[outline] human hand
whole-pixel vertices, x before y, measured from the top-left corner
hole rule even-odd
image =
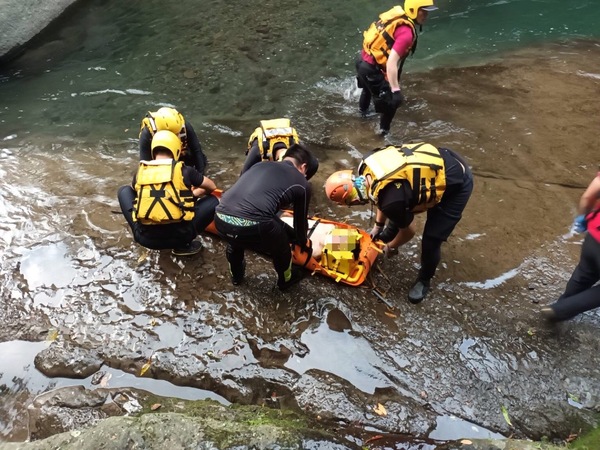
[[[396,247],[392,247],[388,244],[385,244],[382,250],[383,250],[383,253],[386,258],[390,258],[398,254],[398,248]]]
[[[198,187],[193,187],[192,189],[192,193],[194,197],[199,197],[206,194],[206,190],[204,188]]]
[[[586,231],[587,229],[587,225],[586,220],[584,215],[578,215],[574,220],[573,225],[572,223],[571,231],[575,233],[582,233]]]
[[[378,239],[379,235],[383,229],[383,225],[379,225],[376,223],[370,231],[369,234],[372,240]]]
[[[403,104],[405,100],[403,95],[401,91],[399,89],[398,91],[392,92],[392,99],[391,101],[393,108],[397,109],[398,108]]]

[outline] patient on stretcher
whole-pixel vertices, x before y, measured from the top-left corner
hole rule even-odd
[[[315,227],[316,221],[314,220],[308,220],[308,226],[309,230],[314,230],[310,236],[310,239],[312,243],[312,256],[318,261],[320,260],[323,248],[325,242],[326,236],[332,232],[335,228],[334,224],[318,223]],[[293,226],[293,217],[283,216],[280,218],[286,223],[291,226]]]
[[[342,260],[357,260],[360,247],[360,243],[361,235],[357,230],[343,227],[338,228],[332,224],[318,222],[314,220],[308,220],[308,224],[309,230],[312,230],[310,237],[312,244],[312,256],[323,264],[321,258],[325,249],[328,254],[328,263],[335,264],[337,269]],[[293,222],[293,218],[285,216],[281,219],[292,227]],[[343,265],[338,269],[342,269]]]

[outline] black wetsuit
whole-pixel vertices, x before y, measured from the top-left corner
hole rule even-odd
[[[207,164],[208,164],[206,156],[203,152],[198,138],[192,126],[186,120],[185,124],[186,134],[186,142],[184,145],[184,151],[179,159],[187,166],[193,167],[204,176]],[[145,160],[147,161],[152,159],[151,148],[152,135],[149,129],[146,127],[141,131],[139,140],[140,160]]]
[[[175,223],[158,225],[146,225],[133,221],[133,204],[136,197],[136,192],[134,188],[136,181],[135,175],[131,185],[123,186],[118,190],[118,200],[123,214],[133,233],[134,240],[144,247],[156,250],[182,248],[188,244],[213,221],[215,209],[219,202],[216,196],[210,195],[204,196],[196,201],[194,207],[194,218],[190,221],[183,221]],[[204,178],[202,174],[192,167],[184,166],[182,170],[184,182],[188,187],[201,185]]]
[[[555,320],[561,321],[569,319],[581,313],[600,307],[600,285],[596,285],[600,279],[600,243],[588,232],[584,239],[579,262],[567,284],[565,291],[557,301],[551,306],[555,313]]]
[[[427,218],[422,237],[421,266],[419,280],[430,280],[434,275],[441,258],[441,246],[448,238],[461,218],[464,210],[473,190],[473,176],[466,162],[463,158],[451,150],[440,147],[440,154],[444,161],[446,181],[446,188],[440,202],[431,208],[427,210]],[[380,237],[386,242],[390,242],[400,229],[408,227],[414,218],[413,210],[417,205],[409,182],[405,180],[400,183],[390,183],[382,189],[378,196],[378,207],[386,216],[389,220],[385,230]]]
[[[233,186],[224,193],[215,215],[215,223],[217,231],[228,243],[226,255],[233,275],[243,272],[244,258],[244,249],[249,248],[268,254],[272,257],[280,282],[284,282],[284,273],[289,269],[291,262],[290,242],[296,242],[302,245],[306,243],[308,226],[307,215],[310,196],[307,180],[288,159],[281,162],[263,162],[256,164],[243,174]],[[294,211],[294,228],[286,224],[277,216],[279,210],[291,205]]]
[[[249,150],[240,175],[247,171],[251,167],[256,164],[262,161],[262,156],[258,144],[258,139],[255,139],[252,144]],[[309,162],[307,164],[306,179],[310,180],[317,171],[319,166],[319,162],[317,158],[311,153]],[[277,143],[274,147],[273,151],[276,152],[281,149],[286,147],[281,143]]]

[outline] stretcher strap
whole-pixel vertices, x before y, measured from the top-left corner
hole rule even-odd
[[[307,236],[308,239],[310,239],[310,238],[316,229],[316,227],[320,224],[321,220],[322,219],[317,219],[313,225],[309,230]]]

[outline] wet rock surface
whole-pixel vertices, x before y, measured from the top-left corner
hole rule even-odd
[[[410,89],[423,95],[409,101],[406,116],[398,121],[396,140],[410,139],[419,129],[419,137],[460,151],[474,168],[476,189],[461,223],[443,249],[442,262],[429,297],[420,305],[411,305],[404,299],[417,270],[420,250],[418,237],[393,259],[381,259],[368,284],[383,292],[385,304],[367,288],[349,288],[315,275],[285,295],[273,289],[274,273],[268,259],[248,254],[247,284],[233,289],[229,282],[223,242],[210,236],[202,236],[203,252],[191,258],[175,258],[168,252],[148,252],[137,247],[117,210],[116,189],[129,181],[135,162],[134,143],[110,142],[110,153],[92,144],[61,142],[60,159],[50,152],[43,138],[17,138],[2,155],[3,178],[0,193],[10,211],[0,242],[4,255],[0,268],[1,320],[10,326],[0,336],[6,342],[16,336],[44,338],[52,333],[52,345],[37,356],[35,363],[45,374],[83,377],[103,366],[212,391],[235,403],[289,408],[346,425],[361,424],[377,431],[427,438],[435,429],[439,417],[453,416],[505,436],[536,439],[546,436],[560,440],[597,424],[596,408],[600,401],[598,335],[600,319],[596,311],[554,328],[542,322],[537,309],[559,295],[577,259],[579,239],[566,237],[581,190],[595,173],[597,158],[588,145],[595,139],[599,77],[585,74],[600,74],[600,52],[594,43],[581,42],[569,47],[551,46],[517,54],[492,66],[437,70],[423,78],[413,74]],[[314,147],[322,164],[312,183],[319,188],[332,170],[358,163],[355,149],[369,149],[383,144],[372,132],[372,122],[358,122],[355,127],[334,127],[321,134],[329,137]],[[224,189],[234,181],[243,156],[215,150],[210,174]],[[335,208],[316,190],[312,212],[368,227],[369,211]],[[385,415],[375,412],[379,404],[387,410]]]
[[[413,441],[406,447],[406,437],[376,433],[354,427],[343,427],[321,419],[314,421],[307,415],[277,409],[253,406],[224,406],[212,401],[190,402],[168,398],[161,398],[139,390],[98,389],[93,391],[80,387],[59,389],[39,396],[29,407],[31,438],[35,442],[7,444],[0,444],[0,449],[108,449],[140,448],[153,449],[171,448],[252,449],[361,449],[368,445],[370,449],[401,448],[449,450],[453,449],[478,450],[506,450],[553,449],[553,446],[518,441],[464,440],[447,442],[429,440]],[[336,435],[345,435],[341,441]]]
[[[0,11],[0,27],[3,31],[3,37],[0,43],[0,62],[7,61],[15,57],[25,44],[33,38],[56,19],[71,5],[77,0],[5,0]]]

